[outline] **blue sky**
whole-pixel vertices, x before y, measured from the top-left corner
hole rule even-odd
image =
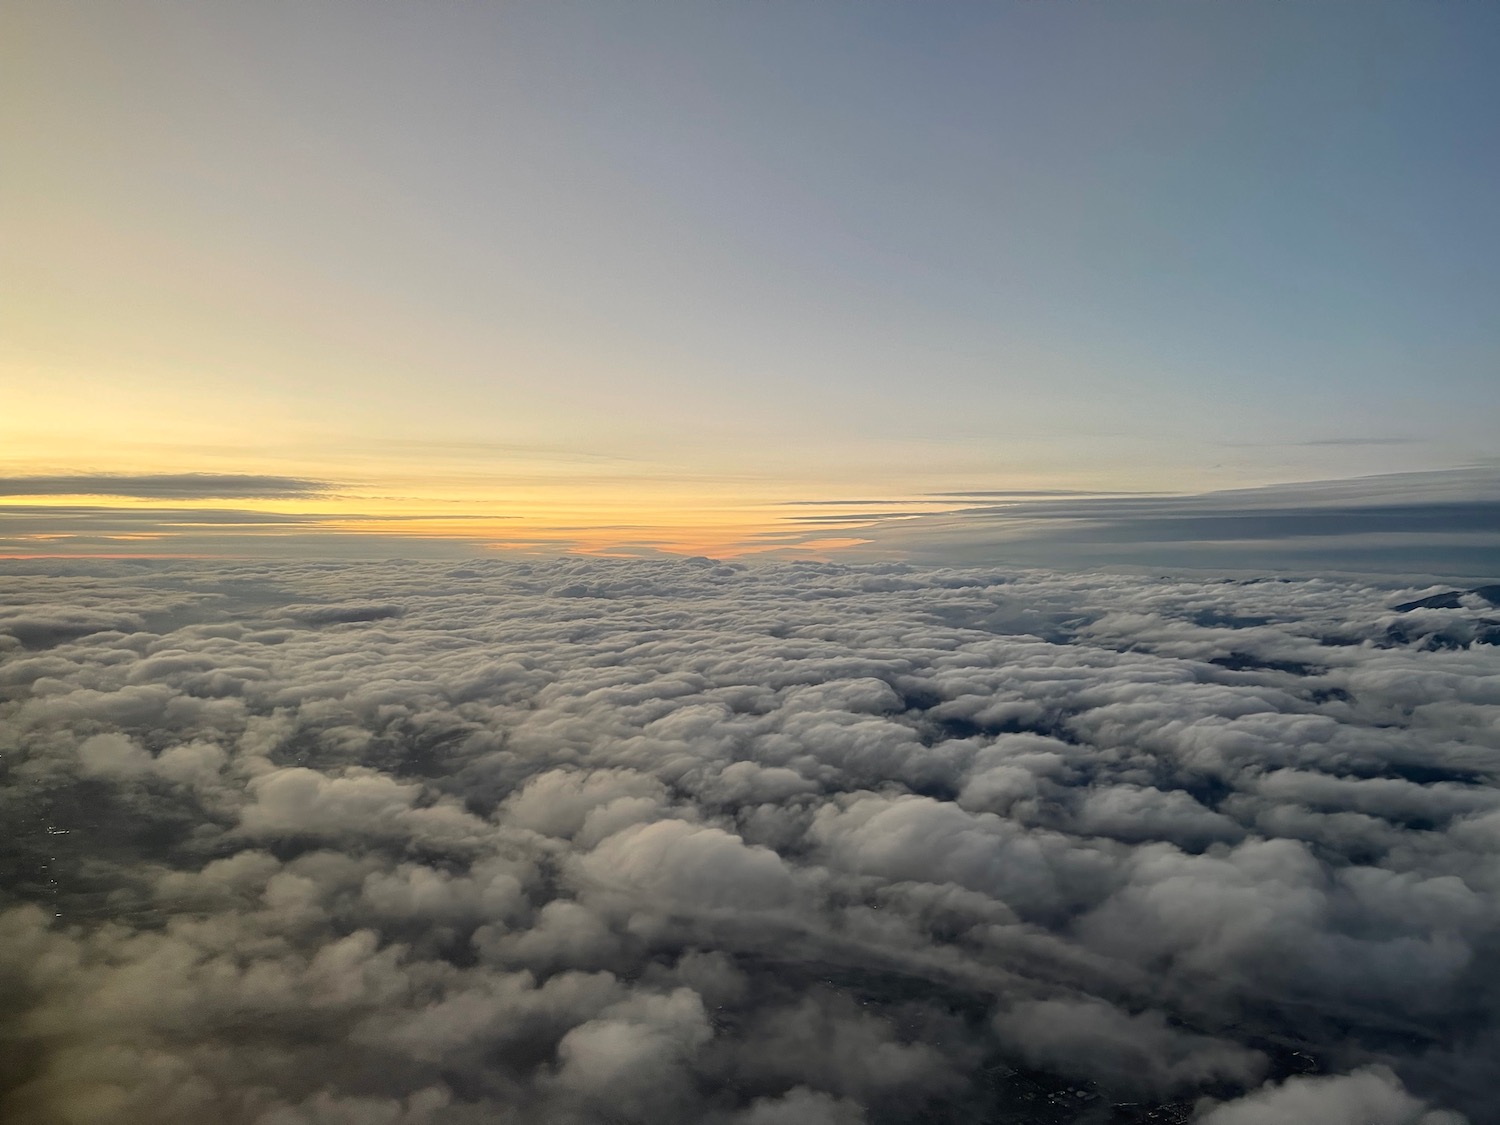
[[[1,128],[18,171],[0,191],[8,253],[5,381],[16,389],[4,432],[7,474],[239,472],[337,480],[367,510],[372,498],[563,524],[624,518],[643,527],[720,520],[736,502],[837,497],[859,484],[896,497],[947,489],[1055,487],[1181,491],[1493,463],[1500,406],[1500,222],[1497,218],[1500,8],[1477,3],[499,4],[16,3],[7,7]]]

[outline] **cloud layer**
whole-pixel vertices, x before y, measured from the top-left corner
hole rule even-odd
[[[113,474],[0,477],[0,496],[107,496],[155,499],[227,499],[304,497],[329,491],[333,486],[327,482],[294,477],[236,474],[185,473],[145,475]]]
[[[1466,594],[1448,608],[1391,609],[1444,592],[1321,579],[1235,582],[985,570],[569,560],[553,563],[13,565],[0,630],[0,805],[6,825],[0,995],[5,1012],[0,1117],[27,1122],[462,1125],[484,1121],[772,1123],[1298,1121],[1431,1125],[1496,1121],[1500,928],[1500,647],[1485,642],[1494,607]]]
[[[1147,495],[1080,498],[963,493],[986,506],[866,526],[858,532],[869,541],[849,557],[890,558],[948,565],[1004,561],[1028,565],[1238,568],[1305,572],[1418,573],[1481,577],[1500,571],[1500,474],[1493,466],[1309,482],[1178,496]]]

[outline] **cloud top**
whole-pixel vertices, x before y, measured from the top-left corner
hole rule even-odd
[[[1441,1125],[1494,1121],[1500,997],[1490,965],[1500,937],[1499,651],[1487,599],[1338,579],[1190,580],[1013,570],[582,560],[448,564],[71,563],[9,571],[12,604],[0,616],[0,1005],[0,1117],[39,1124],[472,1125],[487,1121],[886,1125],[915,1120],[1240,1124],[1309,1120]]]

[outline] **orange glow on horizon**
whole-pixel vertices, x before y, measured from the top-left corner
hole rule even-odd
[[[276,541],[297,537],[298,551],[315,550],[319,537],[357,547],[360,540],[399,555],[402,542],[469,547],[475,553],[506,552],[628,557],[645,553],[732,558],[786,551],[823,556],[867,541],[850,533],[884,518],[881,509],[849,511],[836,501],[785,500],[765,494],[743,499],[699,491],[673,496],[665,489],[570,490],[537,488],[501,499],[470,494],[455,501],[402,495],[387,484],[377,496],[353,492],[292,498],[170,499],[86,494],[9,497],[0,511],[14,519],[59,520],[54,528],[0,533],[0,558],[236,558],[273,549]],[[907,502],[937,513],[961,505],[919,498]],[[119,544],[160,544],[161,552],[120,553]],[[193,550],[206,536],[217,539],[214,550]]]
[[[793,552],[799,557],[827,556],[866,542],[860,530],[879,521],[954,510],[967,502],[930,492],[882,487],[881,477],[851,471],[799,480],[792,473],[677,476],[647,466],[596,467],[585,473],[517,458],[471,458],[461,445],[435,449],[417,465],[400,456],[382,466],[371,453],[337,467],[317,460],[244,456],[231,466],[183,449],[164,448],[153,457],[125,459],[118,450],[101,463],[68,466],[28,459],[0,460],[0,476],[17,481],[51,476],[61,489],[72,477],[82,482],[78,492],[16,493],[0,496],[0,553],[5,557],[125,557],[120,548],[140,546],[139,557],[224,558],[330,554],[373,555],[491,553],[610,556],[670,555],[730,558]],[[271,482],[264,496],[193,494],[198,478]],[[111,489],[155,487],[171,476],[182,479],[181,492],[119,494]],[[958,482],[931,478],[921,483],[942,488]]]

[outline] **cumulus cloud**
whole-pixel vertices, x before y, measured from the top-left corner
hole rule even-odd
[[[1201,1118],[1205,1125],[1282,1125],[1287,1122],[1319,1122],[1328,1125],[1452,1125],[1461,1120],[1456,1114],[1444,1111],[1427,1112],[1424,1103],[1408,1094],[1393,1074],[1385,1067],[1370,1067],[1347,1075],[1323,1078],[1293,1078],[1214,1109]]]
[[[1104,1079],[1117,1088],[1151,1094],[1218,1081],[1251,1082],[1265,1070],[1266,1059],[1258,1052],[1239,1045],[1173,1028],[1160,1010],[1131,1015],[1098,999],[1069,1000],[1053,999],[1019,1003],[996,1018],[997,1031],[1032,1064],[1075,1076]]]
[[[1500,647],[1489,641],[1490,600],[1445,588],[1380,586],[1331,578],[1252,581],[820,564],[491,560],[452,564],[72,563],[13,569],[0,626],[0,1007],[0,1118],[46,1125],[471,1125],[491,1121],[858,1125],[929,1121],[1442,1124],[1494,1122],[1500,995],[1491,967],[1500,944]]]

